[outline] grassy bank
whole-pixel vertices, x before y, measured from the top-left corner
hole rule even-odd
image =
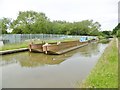
[[[5,45],[1,47],[0,46],[0,51],[9,50],[22,48],[27,48],[29,43],[28,42],[24,42],[22,43],[10,44]]]
[[[82,88],[117,88],[118,86],[118,51],[116,39],[113,39],[109,44],[107,48],[106,48],[104,52],[100,58],[98,62],[87,78],[80,86]]]
[[[120,37],[118,37],[118,47],[119,51],[118,56],[119,62],[118,60],[119,66],[118,64],[119,68],[118,70],[119,76],[120,74]],[[119,87],[120,89],[120,75],[118,80],[119,80]]]
[[[101,39],[100,38],[99,43],[109,43],[110,40],[108,39]]]
[[[1,47],[0,46],[0,51],[9,50],[23,48],[27,48],[28,46],[31,41],[30,39],[29,41],[27,41],[20,43],[11,44],[7,44]],[[68,39],[55,40],[43,40],[48,43],[52,43],[60,41],[62,42],[69,41],[78,40],[78,38],[66,38]],[[32,42],[36,44],[38,44],[39,42],[39,44],[43,42],[40,40],[33,40]]]

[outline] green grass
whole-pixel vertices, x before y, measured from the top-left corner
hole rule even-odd
[[[29,44],[31,41],[30,39],[30,41],[26,41],[21,43],[11,44],[7,44],[1,47],[0,46],[0,51],[9,50],[23,48],[27,48]],[[45,42],[50,43],[61,41],[62,42],[69,41],[78,40],[78,38],[66,38],[68,39],[56,40],[44,40]],[[33,43],[38,44],[39,42],[39,44],[43,42],[40,40],[32,40]]]
[[[23,43],[11,44],[9,44],[5,45],[0,48],[0,51],[9,50],[22,48],[27,48],[29,43],[25,42]]]
[[[119,68],[118,70],[119,76],[120,74],[120,37],[118,37],[118,45],[119,49],[118,47],[119,51],[118,55],[119,57],[118,56],[119,62],[118,60],[119,66],[118,64]],[[118,80],[119,80],[119,87],[120,89],[120,75]]]
[[[111,40],[107,39],[103,39],[99,40],[99,43],[104,43],[104,44],[109,42]]]
[[[116,42],[116,39],[113,39],[109,44],[107,48],[106,48],[104,52],[100,58],[98,62],[87,78],[80,86],[82,88],[118,88],[118,50]]]

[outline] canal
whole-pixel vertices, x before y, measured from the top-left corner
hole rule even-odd
[[[91,43],[91,44],[73,51],[66,53],[62,55],[45,55],[41,53],[32,53],[26,52],[11,54],[2,56],[2,59],[0,59],[0,68],[2,68],[2,88],[76,88],[76,84],[79,82],[80,83],[86,78],[97,62],[99,58],[104,51],[108,44],[96,43]]]

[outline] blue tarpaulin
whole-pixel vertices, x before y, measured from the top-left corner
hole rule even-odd
[[[80,40],[78,41],[83,42],[88,41],[88,37],[80,37]]]

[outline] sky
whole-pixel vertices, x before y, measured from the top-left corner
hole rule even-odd
[[[16,19],[19,11],[24,11],[31,10],[39,12],[42,12],[46,14],[46,15],[51,21],[56,20],[63,20],[71,22],[78,21],[87,20],[87,19],[91,20],[91,19],[98,22],[102,25],[101,30],[112,30],[116,25],[117,27],[118,21],[118,4],[119,0],[0,0],[0,18],[4,17]]]

